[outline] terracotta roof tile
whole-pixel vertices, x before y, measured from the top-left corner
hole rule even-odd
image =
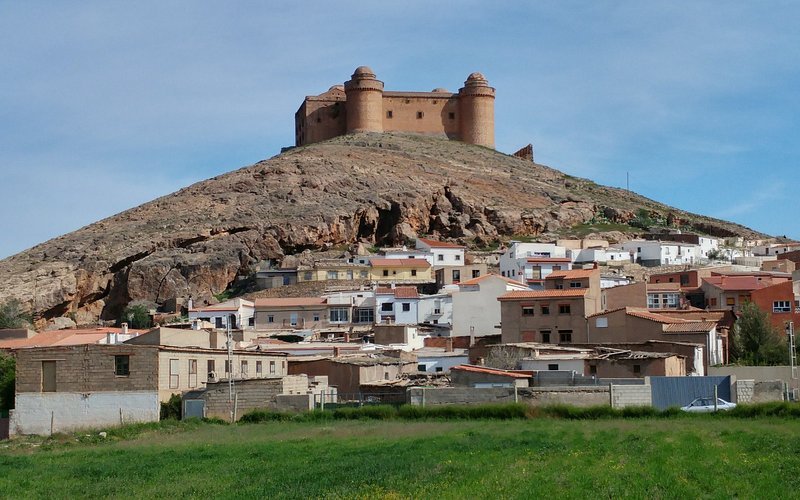
[[[697,321],[693,322],[669,324],[664,326],[664,333],[704,333],[709,331],[717,326],[716,321]]]
[[[496,274],[491,273],[464,281],[460,282],[459,285],[466,286],[478,284],[487,279],[491,277],[497,278],[502,280],[508,283],[517,285],[524,286],[524,284],[518,281]]]
[[[451,368],[451,371],[463,371],[467,372],[488,374],[520,379],[530,378],[533,376],[533,372],[529,371],[512,371],[472,365],[459,365]]]
[[[570,270],[554,271],[544,279],[574,279],[589,278],[595,274],[599,274],[599,271],[595,269],[578,269],[574,270]]]
[[[580,289],[564,289],[542,290],[520,291],[511,291],[499,297],[498,300],[536,299],[553,298],[567,298],[582,297],[588,292],[588,288],[582,288]]]
[[[386,287],[378,287],[375,293],[379,295],[393,295],[397,298],[419,298],[419,294],[416,287],[410,286],[399,286],[394,288]]]
[[[422,242],[428,246],[432,248],[445,248],[464,249],[464,246],[453,243],[424,238],[418,238],[417,240]]]

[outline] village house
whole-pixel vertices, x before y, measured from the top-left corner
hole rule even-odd
[[[297,273],[297,282],[320,281],[332,281],[341,280],[345,281],[362,280],[370,279],[370,267],[368,263],[351,259],[327,259],[314,262],[313,266],[299,266]]]
[[[728,358],[728,326],[723,327],[719,324],[725,317],[725,311],[651,311],[644,308],[624,307],[619,309],[604,311],[588,316],[588,331],[586,343],[597,344],[611,344],[627,342],[639,342],[656,340],[692,343],[702,343],[705,347],[704,367],[727,362]]]
[[[416,238],[416,249],[431,253],[433,257],[432,266],[463,266],[465,263],[465,247],[454,243],[444,242],[426,238]]]
[[[400,259],[372,258],[370,261],[370,279],[381,284],[397,283],[400,284],[416,284],[433,283],[432,267],[427,260],[414,258]]]
[[[197,308],[189,307],[188,314],[190,320],[198,320],[210,322],[218,329],[227,328],[229,320],[231,329],[255,329],[255,309],[254,302],[239,298],[235,298],[218,304]]]
[[[699,251],[698,258],[707,260],[719,252],[721,242],[720,239],[709,236],[704,236],[692,233],[683,233],[679,232],[657,233],[650,233],[643,235],[646,240],[657,240],[691,244],[696,245]]]
[[[16,350],[17,371],[15,408],[12,430],[19,434],[46,434],[122,423],[155,421],[159,419],[160,402],[168,400],[171,395],[202,387],[210,379],[233,377],[238,379],[285,375],[287,371],[286,356],[280,354],[235,350],[230,364],[226,350],[152,345],[121,344],[117,345],[90,345],[47,347]]]
[[[800,251],[800,242],[792,242],[776,243],[766,243],[754,246],[752,250],[754,255],[758,256],[777,255],[795,251]]]
[[[258,289],[269,289],[284,286],[293,285],[298,282],[298,272],[297,268],[291,268],[289,269],[269,269],[257,270],[255,279]]]
[[[777,283],[791,281],[791,275],[772,273],[753,272],[755,273],[748,273],[714,274],[703,279],[701,285],[705,298],[706,306],[710,308],[729,308],[738,312],[744,303],[750,301],[752,292],[772,285]]]
[[[602,379],[631,378],[642,378],[648,376],[686,376],[685,357],[672,353],[635,351],[601,346],[597,346],[588,349],[550,350],[533,349],[531,354],[521,359],[520,366],[521,370],[537,371],[570,371],[581,376],[590,376]]]
[[[773,326],[780,332],[784,332],[787,322],[792,321],[800,330],[800,282],[796,281],[784,281],[752,291],[750,295],[750,300],[762,311],[767,313]]]
[[[711,268],[704,269],[689,269],[677,272],[660,273],[651,275],[648,280],[648,294],[651,289],[655,292],[656,288],[649,285],[678,285],[677,291],[685,300],[687,304],[693,307],[702,308],[706,307],[704,291],[701,287],[703,277],[711,276]],[[664,297],[661,297],[662,304]],[[637,305],[635,304],[625,304],[628,305]]]
[[[392,323],[410,325],[422,324],[443,325],[450,325],[453,319],[452,308],[452,297],[448,294],[420,295],[415,287],[403,286],[395,287],[378,287],[375,292],[376,302],[376,317],[379,323]]]
[[[405,246],[398,248],[385,248],[381,249],[384,258],[391,259],[423,259],[429,262],[432,267],[435,263],[434,255],[430,250],[416,249],[410,249]]]
[[[327,375],[329,385],[337,388],[340,400],[355,399],[359,391],[360,385],[374,382],[396,380],[400,379],[403,374],[416,372],[416,362],[395,357],[390,357],[380,354],[352,354],[335,357],[317,357],[309,356],[289,358],[289,374],[304,374],[312,376],[318,376]]]
[[[499,264],[501,275],[523,283],[534,282],[540,284],[547,276],[551,272],[555,270],[568,270],[572,268],[572,260],[566,256],[566,248],[552,243],[525,243],[514,241],[500,257]]]
[[[456,387],[488,388],[493,387],[529,387],[533,372],[527,371],[498,369],[484,366],[462,364],[462,365],[451,367],[450,376],[452,384]]]
[[[563,344],[586,341],[586,317],[599,311],[601,302],[600,277],[599,269],[555,271],[545,279],[545,290],[517,291],[508,292],[498,298],[501,304],[501,321],[502,343],[526,341]]]
[[[514,280],[494,274],[490,274],[459,283],[458,291],[452,294],[452,336],[473,336],[500,335],[501,306],[497,299],[508,292],[529,290],[526,286]]]
[[[700,251],[698,246],[693,244],[663,241],[639,240],[632,240],[621,244],[622,249],[628,251],[632,254],[634,261],[646,267],[652,267],[666,265],[678,265],[693,264],[699,261],[700,255]]]
[[[146,330],[129,329],[126,322],[120,327],[100,327],[76,329],[67,329],[47,331],[39,333],[28,329],[8,329],[0,330],[0,351],[6,351],[38,347],[63,346],[94,344],[117,344],[121,343],[146,332]]]
[[[260,331],[267,330],[317,329],[329,326],[329,313],[326,299],[321,297],[301,297],[297,298],[270,298],[258,299],[254,300],[255,314],[255,328]],[[347,308],[337,308],[335,319],[341,321],[341,309],[347,309],[347,322],[349,322],[349,307]]]

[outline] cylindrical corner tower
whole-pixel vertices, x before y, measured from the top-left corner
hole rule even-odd
[[[345,82],[346,104],[346,132],[383,132],[383,93],[384,83],[378,80],[372,70],[366,66],[360,66],[355,71],[349,81]]]
[[[486,78],[480,73],[471,73],[465,82],[464,87],[459,90],[460,130],[460,137],[463,142],[494,148],[494,111],[495,89],[489,86]]]

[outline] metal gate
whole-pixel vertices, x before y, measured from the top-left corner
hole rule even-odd
[[[695,399],[701,397],[713,397],[715,386],[717,390],[717,397],[731,402],[731,387],[730,376],[706,376],[704,377],[650,377],[652,396],[652,405],[659,409],[665,409],[674,406],[684,406],[690,403]]]
[[[196,399],[194,400],[184,400],[183,414],[182,418],[204,418],[205,415],[204,406],[205,401],[201,399]]]

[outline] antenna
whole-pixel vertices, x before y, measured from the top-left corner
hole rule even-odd
[[[626,189],[629,193],[630,192],[629,181],[629,173],[630,172],[626,171]]]

